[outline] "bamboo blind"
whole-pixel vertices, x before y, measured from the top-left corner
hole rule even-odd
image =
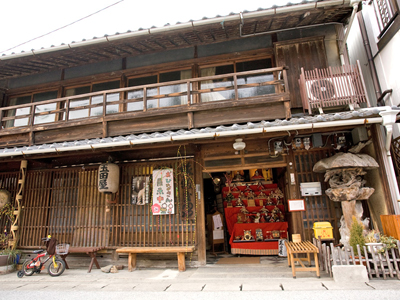
[[[317,196],[305,197],[306,210],[302,212],[305,240],[312,240],[313,234],[313,226],[314,222],[329,222],[332,224],[334,237],[338,240],[339,236],[340,218],[342,214],[340,203],[331,201],[325,194],[324,191],[329,188],[328,184],[324,182],[324,174],[315,173],[312,169],[316,162],[333,154],[331,149],[315,149],[317,150],[299,151],[294,152],[297,177],[298,183],[305,182],[321,182],[322,188],[322,196]]]
[[[149,246],[196,245],[196,204],[192,162],[183,163],[177,160],[163,163],[120,164],[120,186],[119,191],[116,195],[116,203],[112,203],[115,197],[99,193],[97,187],[97,179],[98,169],[94,167],[83,169],[70,169],[39,171],[28,172],[23,205],[24,209],[21,238],[19,245],[23,247],[35,247],[40,246],[41,238],[49,234],[57,238],[59,242],[69,243],[73,246],[105,246],[109,248],[114,248],[122,246]],[[175,214],[171,215],[154,216],[151,211],[151,188],[149,189],[150,195],[148,204],[138,205],[131,203],[132,178],[138,176],[147,176],[151,177],[153,169],[169,167],[174,169],[175,197]]]

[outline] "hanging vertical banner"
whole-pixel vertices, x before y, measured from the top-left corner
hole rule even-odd
[[[173,169],[169,168],[161,169],[153,170],[153,200],[152,211],[154,215],[174,214],[174,186]]]

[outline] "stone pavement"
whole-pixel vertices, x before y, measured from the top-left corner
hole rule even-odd
[[[28,297],[51,297],[55,299],[85,298],[85,300],[96,299],[110,299],[133,298],[137,299],[162,297],[162,300],[173,299],[241,299],[249,297],[259,299],[280,299],[288,297],[292,299],[336,299],[340,297],[344,299],[362,298],[367,299],[400,299],[400,280],[394,279],[374,279],[367,282],[351,283],[337,283],[325,273],[321,272],[321,278],[317,278],[314,272],[302,272],[297,274],[297,279],[292,278],[291,269],[287,267],[286,259],[275,257],[263,257],[260,264],[222,265],[211,263],[204,267],[188,267],[185,272],[178,272],[177,267],[177,261],[170,263],[176,267],[171,267],[168,262],[165,267],[150,266],[142,267],[150,262],[138,261],[138,269],[130,273],[126,268],[116,273],[106,273],[94,268],[91,273],[87,273],[87,269],[68,269],[59,277],[50,277],[46,271],[29,277],[17,278],[16,272],[0,276],[0,299],[4,299],[17,296]]]

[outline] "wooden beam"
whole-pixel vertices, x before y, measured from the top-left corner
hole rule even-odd
[[[205,219],[206,221],[205,214],[204,194],[203,177],[203,171],[201,165],[195,163],[195,175],[196,189],[201,193],[197,193],[196,197],[197,205],[197,222],[196,227],[198,246],[198,261],[201,266],[206,266],[206,239],[205,232],[206,228]],[[202,154],[200,149],[198,152],[196,150],[195,161],[201,161],[201,156]],[[200,196],[198,199],[198,195]]]
[[[289,194],[287,196],[288,199],[298,199],[300,196],[298,192],[299,190],[299,185],[298,178],[296,170],[296,163],[293,158],[293,152],[292,148],[289,148],[289,154],[287,157],[287,162],[288,168],[287,166],[286,181],[288,186],[288,190]],[[289,221],[290,227],[289,229],[292,234],[301,234],[303,241],[305,237],[304,234],[303,220],[302,216],[302,212],[292,212],[288,214],[290,219]]]

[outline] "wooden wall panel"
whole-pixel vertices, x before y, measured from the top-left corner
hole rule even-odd
[[[278,42],[274,44],[275,49],[276,65],[279,66],[289,66],[288,75],[288,83],[289,87],[291,108],[302,108],[301,96],[300,96],[298,79],[300,78],[300,71],[302,66],[306,70],[311,70],[315,68],[327,68],[327,62],[325,46],[323,37],[316,39],[302,39]]]

